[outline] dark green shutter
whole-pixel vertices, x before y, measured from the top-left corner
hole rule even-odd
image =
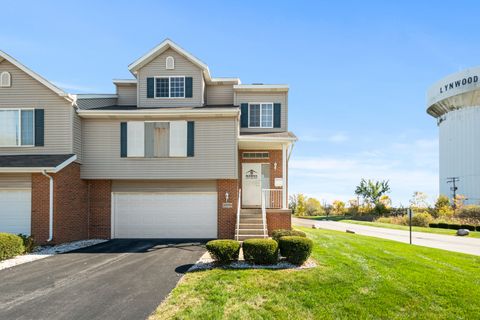
[[[185,97],[188,98],[192,98],[193,94],[193,78],[191,77],[185,77]]]
[[[44,109],[35,109],[35,146],[44,146]]]
[[[149,77],[148,79],[147,77],[147,98],[154,98],[154,79],[153,77]]]
[[[194,155],[194,122],[192,121],[188,121],[187,126],[187,156],[189,157],[193,157]]]
[[[123,157],[127,157],[127,122],[121,122],[120,125],[120,156]]]
[[[241,106],[241,127],[244,128],[248,128],[248,103],[242,103]]]
[[[280,128],[281,126],[281,104],[279,103],[274,103],[274,128]]]

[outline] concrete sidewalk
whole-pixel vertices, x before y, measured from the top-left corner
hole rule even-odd
[[[345,232],[347,229],[353,231],[357,234],[381,238],[407,243],[409,243],[409,233],[408,231],[375,227],[347,223],[334,221],[319,221],[307,219],[292,218],[293,224],[299,226],[310,227],[314,224],[317,228],[341,231]],[[480,255],[480,239],[474,238],[453,236],[419,232],[412,232],[412,243],[417,245],[476,255]]]

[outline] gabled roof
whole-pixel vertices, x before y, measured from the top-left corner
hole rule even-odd
[[[134,74],[141,68],[153,60],[158,56],[164,52],[169,49],[173,49],[180,54],[204,71],[210,79],[210,74],[208,66],[175,43],[169,39],[166,39],[154,48],[128,66],[129,70]]]
[[[73,100],[71,96],[38,74],[31,70],[21,63],[6,53],[0,50],[0,61],[1,63],[4,59],[8,61],[21,70],[42,84],[60,96],[65,98],[70,101],[72,101]]]
[[[168,49],[172,49],[184,57],[202,70],[205,77],[207,83],[215,84],[216,83],[226,83],[239,84],[241,83],[239,78],[212,78],[208,67],[205,63],[200,60],[182,48],[177,44],[170,39],[166,39],[158,45],[141,57],[129,65],[128,67],[131,73],[136,75],[137,71],[153,60]]]

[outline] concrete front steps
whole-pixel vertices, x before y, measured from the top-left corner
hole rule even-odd
[[[235,232],[238,237],[238,241],[242,241],[253,238],[264,238],[264,234],[262,216],[261,209],[241,209],[240,216],[240,220],[239,229]]]

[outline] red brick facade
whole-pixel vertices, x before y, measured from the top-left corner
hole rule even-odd
[[[89,208],[88,217],[89,215],[89,221],[88,225],[89,229],[89,238],[109,239],[111,236],[111,194],[112,184],[111,180],[88,180]]]
[[[268,210],[267,211],[267,226],[269,235],[271,236],[273,231],[275,230],[282,229],[291,229],[291,210],[274,209],[270,209]]]
[[[59,243],[66,242],[88,238],[88,203],[87,184],[85,180],[80,179],[80,165],[77,163],[72,163],[57,173],[51,175],[54,180],[54,197],[53,202],[54,214],[53,243]],[[32,209],[31,224],[32,233],[37,243],[45,243],[49,236],[49,178],[39,173],[34,173],[32,176]]]
[[[237,211],[238,191],[238,179],[227,179],[225,180],[217,180],[218,204],[217,222],[218,238],[223,239],[233,239],[235,234],[236,216]],[[232,203],[230,208],[224,208],[225,199],[225,195],[228,191],[229,197],[228,203]]]
[[[91,238],[98,238],[109,239],[111,235],[111,202],[112,180],[81,180],[80,175],[80,164],[72,163],[57,173],[51,175],[54,180],[54,226],[52,243],[59,243]],[[217,180],[218,200],[218,238],[234,238],[235,230],[238,196],[238,191],[241,186],[241,166],[243,162],[264,163],[270,163],[270,187],[274,189],[274,178],[282,178],[282,150],[268,150],[270,159],[243,159],[242,153],[249,150],[239,150],[239,179],[227,179]],[[32,233],[37,243],[44,244],[49,237],[49,179],[40,173],[33,173],[32,178],[32,206],[31,227]],[[268,209],[267,214],[267,222],[269,233],[276,229],[291,229],[291,216],[288,210]],[[228,201],[231,205],[223,206],[226,201],[225,196],[228,191]]]

